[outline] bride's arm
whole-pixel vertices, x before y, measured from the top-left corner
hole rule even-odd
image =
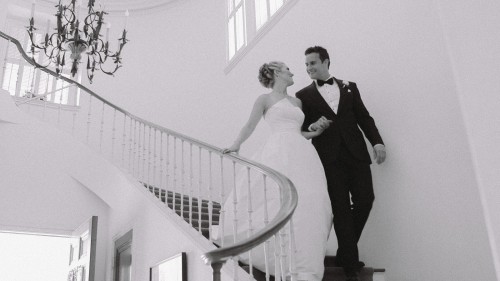
[[[261,95],[255,102],[249,118],[245,125],[242,128],[237,138],[234,142],[230,147],[223,150],[224,153],[234,152],[238,152],[242,143],[248,139],[248,138],[253,132],[264,113],[265,109],[266,101],[266,96]]]
[[[320,135],[321,135],[326,128],[319,128],[319,129],[312,131],[301,131],[301,134],[307,139],[311,139]],[[302,109],[302,102],[300,99],[296,98],[297,105]]]
[[[315,131],[301,131],[301,134],[307,139],[311,139],[320,135],[323,133],[324,129],[319,129]]]

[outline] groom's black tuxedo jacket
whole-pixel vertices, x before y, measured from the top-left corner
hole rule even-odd
[[[313,144],[317,150],[320,158],[324,165],[330,164],[336,160],[339,154],[342,144],[347,148],[352,156],[359,161],[364,163],[371,164],[371,159],[366,146],[361,129],[372,146],[376,144],[384,144],[373,119],[370,115],[363,103],[359,92],[355,83],[338,80],[334,78],[340,90],[340,98],[337,113],[334,112],[323,98],[317,89],[315,82],[296,93],[296,97],[302,101],[302,109],[305,115],[305,119],[301,130],[308,131],[308,127],[322,116],[334,122],[321,135],[312,139]]]

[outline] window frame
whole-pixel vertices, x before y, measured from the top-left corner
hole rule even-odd
[[[270,31],[299,0],[283,0],[282,6],[277,9],[274,14],[270,14],[270,1],[274,0],[266,0],[268,17],[267,19],[258,29],[256,25],[255,0],[241,0],[244,6],[244,28],[245,44],[240,49],[236,50],[232,57],[229,56],[229,36],[228,32],[229,28],[229,1],[235,1],[233,0],[226,0],[226,57],[226,66],[223,73],[228,74],[257,43]]]
[[[19,102],[25,101],[28,96],[21,90],[26,89],[39,93],[40,87],[40,83],[43,75],[47,75],[46,85],[44,93],[56,90],[59,83],[63,87],[67,86],[68,82],[54,77],[51,80],[49,75],[25,61],[20,54],[16,56],[17,50],[14,44],[10,43],[5,45],[2,56],[3,65],[0,80],[0,88],[9,92],[11,96]],[[70,87],[61,89],[43,97],[39,100],[32,100],[30,104],[47,103],[48,107],[61,107],[69,109],[75,109],[79,108],[80,102],[80,89],[77,87]],[[25,27],[26,23],[24,18],[21,18],[14,15],[8,15],[6,21],[6,29],[8,34],[11,33],[14,37],[19,36],[18,39],[29,55],[29,38]],[[8,82],[6,90],[3,85],[5,82],[8,68],[7,63],[17,66],[17,78],[15,82],[15,88],[13,94],[10,90],[12,81]],[[62,75],[70,77],[70,67],[69,63],[63,70]],[[34,71],[34,74],[25,79],[24,74],[26,69],[31,69],[28,74]],[[75,81],[80,82],[82,74],[80,70],[75,77]],[[37,35],[41,37],[44,35],[44,31],[39,31]],[[14,75],[11,68],[9,77]],[[15,55],[11,56],[9,55],[13,51]],[[47,28],[52,25],[49,21]],[[23,86],[25,80],[28,85]],[[50,69],[54,67],[49,66]],[[8,80],[12,80],[10,77]]]

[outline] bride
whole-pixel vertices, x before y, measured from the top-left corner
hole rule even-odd
[[[238,152],[242,143],[251,135],[262,116],[270,126],[272,133],[263,148],[251,159],[274,169],[288,177],[294,184],[298,192],[298,205],[292,218],[296,253],[293,258],[298,280],[319,281],[323,279],[326,245],[332,222],[332,211],[323,167],[315,149],[308,139],[315,137],[321,134],[331,121],[323,118],[317,121],[324,127],[320,130],[311,132],[300,131],[305,116],[301,109],[301,100],[288,95],[287,88],[294,84],[293,75],[285,64],[281,62],[271,62],[260,66],[258,79],[264,87],[272,89],[270,93],[260,95],[255,102],[248,121],[243,127],[233,145],[223,151],[227,153]],[[225,231],[226,235],[232,231],[230,224],[234,219],[234,213],[237,214],[238,226],[242,226],[235,235],[239,237],[246,237],[249,228],[244,228],[248,219],[241,205],[238,212],[233,212],[231,202],[234,194],[230,194],[224,206]],[[267,254],[265,259],[262,254],[262,249],[252,250],[252,266],[264,272],[266,268],[265,260],[267,260],[269,272],[274,276],[274,254]],[[253,216],[262,218],[264,213],[264,195],[258,193],[254,180],[252,187]],[[275,193],[266,194],[267,211],[272,219],[272,214],[276,214],[279,208],[279,195],[275,189]],[[249,195],[242,176],[241,184],[237,185],[237,199],[244,205]],[[264,221],[254,223],[253,228],[257,230],[264,227]],[[248,255],[241,255],[240,260],[248,263]],[[270,249],[268,253],[274,253],[274,249]],[[220,239],[229,239],[228,235]]]

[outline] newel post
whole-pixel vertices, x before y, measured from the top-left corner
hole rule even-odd
[[[216,262],[211,264],[213,271],[213,281],[221,281],[221,269],[224,263],[225,262]]]

